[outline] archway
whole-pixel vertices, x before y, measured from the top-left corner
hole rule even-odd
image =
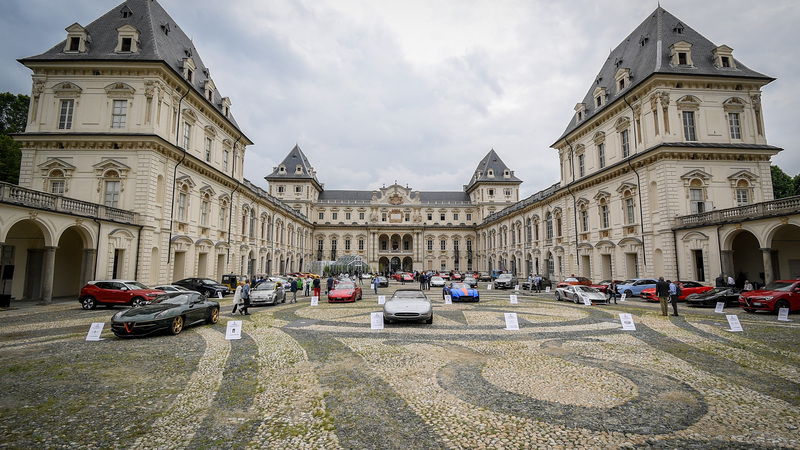
[[[78,296],[82,287],[94,276],[94,251],[87,251],[90,240],[85,230],[74,226],[68,228],[61,234],[55,256],[55,261],[53,281],[53,297]]]
[[[795,279],[800,278],[800,227],[792,224],[786,224],[777,228],[772,235],[770,243],[770,248],[772,248],[772,255],[773,275],[774,279]]]
[[[403,265],[403,269],[402,270],[406,272],[413,272],[413,261],[411,257],[404,257],[402,265]]]
[[[395,273],[401,270],[401,262],[399,258],[400,257],[394,257],[391,259],[390,266],[390,273]]]
[[[52,237],[48,230],[39,222],[32,220],[23,220],[9,227],[3,246],[3,259],[2,263],[4,271],[10,271],[13,275],[10,281],[6,281],[6,288],[13,298],[20,299],[42,299],[44,270],[46,246],[52,241]]]
[[[749,231],[743,230],[735,235],[731,242],[733,273],[731,274],[725,273],[726,276],[730,275],[734,276],[738,287],[743,286],[745,279],[754,282],[765,283],[765,279],[763,257],[757,237]],[[717,275],[713,273],[712,278]]]

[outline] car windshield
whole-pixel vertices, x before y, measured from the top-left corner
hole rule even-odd
[[[337,289],[346,290],[351,289],[355,289],[355,285],[353,283],[347,282],[341,282],[334,288]]]
[[[565,282],[576,282],[579,280],[575,278],[567,278],[566,277]]]
[[[135,281],[131,281],[129,282],[125,282],[125,283],[129,288],[134,289],[149,289],[147,286],[139,282]]]
[[[471,276],[468,276],[464,278],[465,283],[466,282],[475,281],[475,278]]]
[[[500,279],[510,279],[513,277],[509,274],[502,274],[497,278]]]
[[[621,284],[626,285],[633,285],[637,280],[630,279],[622,282]]]
[[[790,291],[794,283],[792,282],[788,282],[777,281],[769,283],[762,290],[785,291]]]
[[[451,285],[452,290],[453,289],[470,289],[470,287],[468,284],[464,283],[455,283]]]
[[[191,298],[194,298],[194,295],[190,294],[180,294],[178,295],[161,295],[156,298],[152,303],[172,304],[179,305],[188,304]]]
[[[443,281],[443,279],[442,278],[438,276],[435,276],[431,278],[431,281]]]
[[[731,288],[725,287],[717,287],[719,288],[715,288],[706,292],[706,294],[713,294],[727,291]]]
[[[255,287],[254,290],[259,291],[268,291],[275,290],[275,284],[271,282],[262,282]]]
[[[583,292],[591,293],[600,292],[593,288],[586,286],[576,286],[576,289]]]
[[[214,285],[218,284],[215,280],[207,279],[200,279],[200,281],[202,284],[209,285]]]
[[[420,291],[406,290],[398,290],[393,294],[392,298],[396,298],[409,299],[416,298],[422,300],[428,299],[427,298],[424,293]]]

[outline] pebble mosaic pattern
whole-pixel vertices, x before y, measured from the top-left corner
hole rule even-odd
[[[297,304],[251,308],[252,316],[230,316],[230,299],[223,300],[220,324],[189,327],[177,336],[157,335],[142,339],[118,340],[110,331],[110,310],[83,311],[77,301],[0,311],[0,371],[4,384],[0,398],[0,448],[153,448],[176,449],[217,448],[333,449],[592,448],[800,448],[800,322],[778,323],[775,316],[747,314],[730,307],[725,312],[738,314],[746,332],[728,333],[725,317],[710,310],[681,308],[682,317],[661,317],[655,306],[633,299],[626,304],[587,306],[555,301],[552,295],[520,293],[518,304],[510,304],[509,291],[481,290],[481,302],[445,305],[438,290],[429,291],[435,310],[434,323],[387,324],[383,330],[370,330],[370,313],[382,311],[373,292],[365,289],[362,302],[311,306],[306,297]],[[226,321],[244,320],[242,340],[225,340]],[[101,342],[84,341],[92,322],[106,322]],[[618,313],[633,313],[637,331],[622,331]],[[517,312],[520,331],[504,330],[506,312]],[[380,292],[390,296],[395,286]]]

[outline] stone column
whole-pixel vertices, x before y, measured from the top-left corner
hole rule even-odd
[[[42,298],[41,305],[48,305],[52,303],[53,280],[54,276],[55,254],[57,247],[52,246],[45,247],[43,262],[42,287]]]
[[[722,272],[727,276],[731,276],[735,278],[734,270],[733,257],[733,250],[722,250],[721,253],[722,266],[721,268]]]
[[[763,260],[764,270],[764,282],[768,284],[773,281],[772,252],[772,248],[761,248]]]
[[[96,249],[84,249],[83,251],[81,269],[79,284],[81,288],[89,282],[87,281],[93,280],[95,276],[94,273],[94,266],[96,251]]]

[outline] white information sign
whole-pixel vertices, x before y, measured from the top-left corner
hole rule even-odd
[[[715,309],[715,313],[724,313],[725,302],[717,302],[716,305]]]
[[[636,330],[634,322],[632,316],[632,314],[628,313],[620,313],[619,315],[623,330],[629,330],[634,331]]]
[[[510,297],[510,303],[513,304],[518,304],[518,296],[514,294],[511,294]]]
[[[223,292],[219,291],[217,293],[217,297],[218,299],[222,299],[223,298],[222,293]]]
[[[519,291],[520,289],[520,285],[518,284],[516,285],[515,286],[515,291]]]
[[[318,306],[319,302],[319,297],[317,296],[312,296],[311,299],[311,306]]]
[[[548,293],[551,291],[551,286],[550,288],[549,286],[545,288],[545,292]]]
[[[505,313],[506,330],[519,330],[518,318],[516,313]]]
[[[452,296],[450,294],[446,294],[448,295],[445,295],[445,304],[448,304],[446,305],[452,304]]]
[[[97,341],[101,340],[100,336],[104,327],[104,323],[92,323],[92,324],[86,338],[86,341]]]
[[[592,304],[591,299],[587,296],[583,296],[583,301],[584,305],[591,306]]]
[[[730,328],[731,329],[724,329],[727,331],[738,332],[742,332],[743,330],[737,315],[726,315]]]
[[[385,295],[381,295],[379,296],[378,297],[378,304],[381,305],[385,304],[386,299]]]
[[[621,302],[625,302],[626,300],[626,294],[624,293],[622,294],[621,295],[620,300]]]
[[[227,323],[226,336],[226,340],[232,340],[241,339],[242,320],[238,320],[236,321],[228,321]]]
[[[382,312],[372,312],[371,315],[371,329],[376,330],[380,330],[384,329],[383,314]]]
[[[487,290],[491,290],[492,288],[492,284],[488,284],[487,286]]]
[[[792,320],[788,318],[789,312],[789,308],[784,307],[779,309],[778,320],[781,321],[790,321]]]

